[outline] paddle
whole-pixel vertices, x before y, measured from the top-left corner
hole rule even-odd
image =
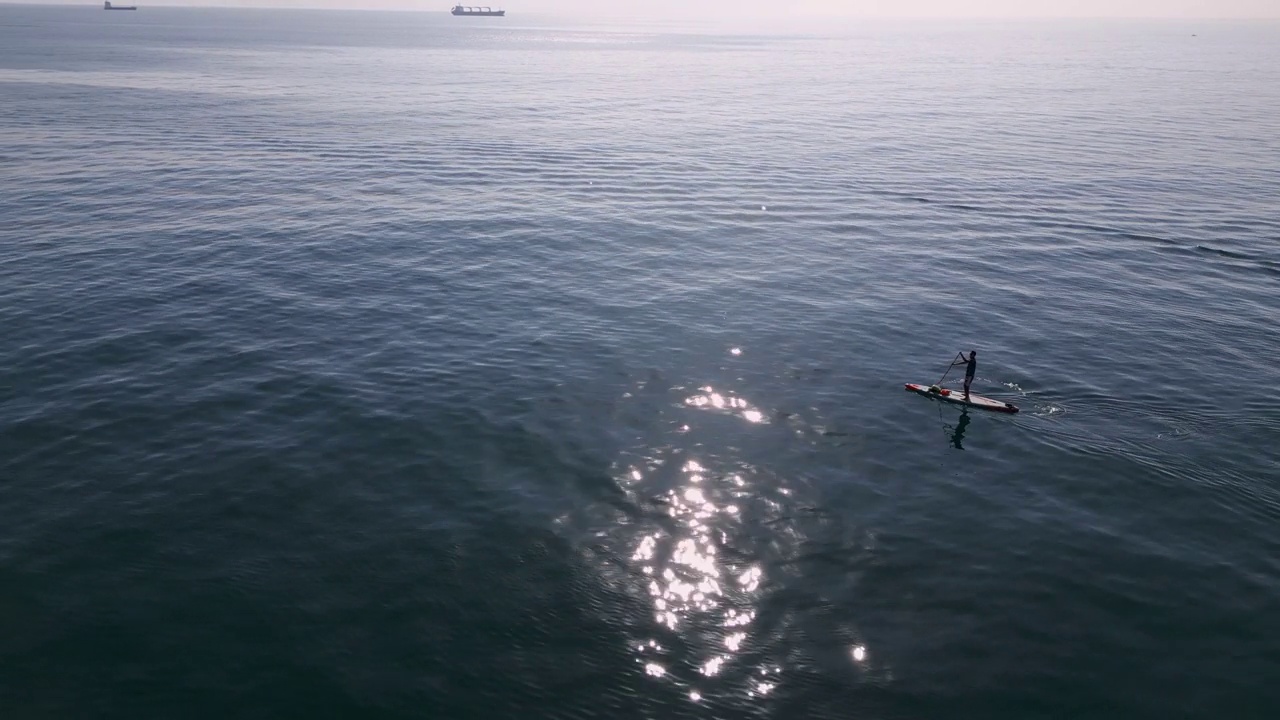
[[[945,378],[949,373],[951,369],[955,366],[954,360],[957,358],[963,359],[963,356],[961,352],[957,352],[956,356],[949,365],[946,371],[942,377],[934,386],[940,386]]]

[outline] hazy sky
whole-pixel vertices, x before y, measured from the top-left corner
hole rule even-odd
[[[1280,0],[466,0],[471,3],[503,7],[511,13],[584,13],[627,16],[713,15],[717,14],[759,16],[782,15],[795,16],[984,17],[1095,17],[1280,18]],[[178,5],[341,8],[447,10],[456,0],[118,0],[117,4],[136,4],[140,6]],[[82,4],[63,0],[19,0],[47,4]],[[98,4],[92,0],[82,0],[83,4]]]

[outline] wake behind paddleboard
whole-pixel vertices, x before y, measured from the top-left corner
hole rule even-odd
[[[1015,405],[970,393],[968,400],[965,399],[963,391],[959,391],[909,383],[904,386],[906,390],[944,401],[964,406],[1016,414],[1019,410]]]

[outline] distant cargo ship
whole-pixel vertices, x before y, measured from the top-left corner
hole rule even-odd
[[[134,6],[113,6],[111,2],[107,1],[108,2],[104,2],[104,10],[131,11],[136,11],[138,7]]]
[[[493,10],[488,7],[470,7],[459,5],[452,8],[452,14],[455,16],[480,16],[501,17],[505,17],[505,10]]]

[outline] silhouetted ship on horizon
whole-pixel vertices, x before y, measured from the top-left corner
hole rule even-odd
[[[471,7],[459,5],[453,7],[451,13],[455,16],[474,16],[505,17],[505,10],[493,10],[488,7]]]
[[[138,7],[134,6],[114,6],[109,0],[104,3],[104,10],[129,11],[136,11]]]

